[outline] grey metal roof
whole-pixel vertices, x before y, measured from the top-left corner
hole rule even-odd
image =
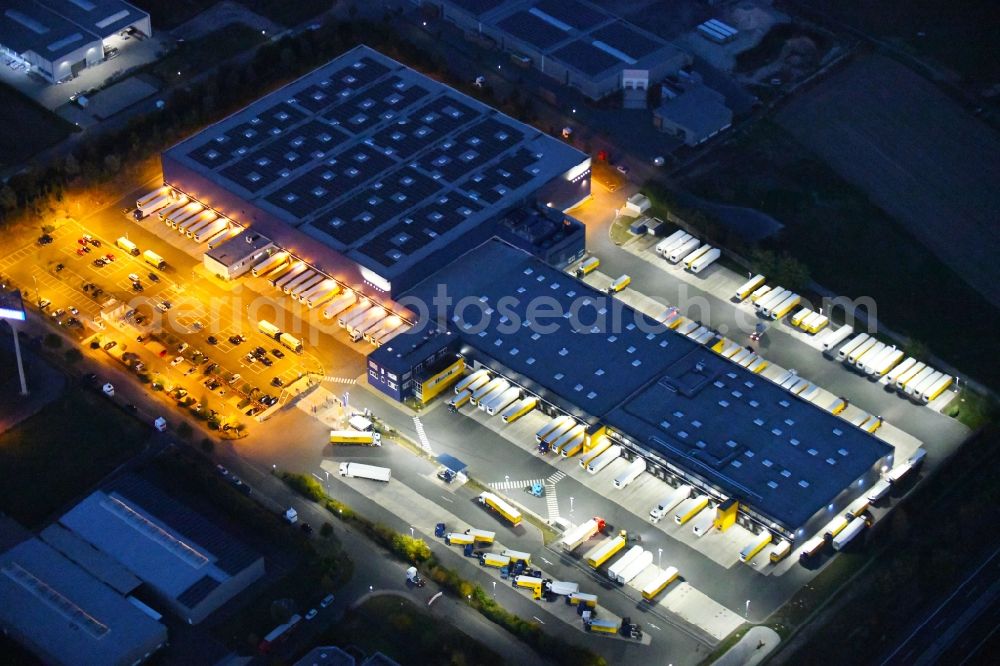
[[[167,637],[166,627],[158,623],[45,543],[30,537],[0,555],[0,625],[25,642],[47,661],[65,664],[128,664],[163,643]]]
[[[206,256],[227,267],[251,257],[272,244],[270,239],[260,234],[251,231],[231,237],[224,242],[206,252]]]
[[[588,159],[584,154],[457,91],[432,80],[371,49],[360,46],[169,149],[164,155],[386,278],[399,273],[501,212],[508,202],[526,198],[543,185]]]
[[[206,585],[204,579],[208,577],[219,583],[245,570],[261,556],[213,523],[167,495],[157,487],[135,475],[129,474],[114,480],[103,490],[93,493],[60,518],[61,524],[128,567],[134,574],[162,593],[190,607],[197,605],[216,585]]]
[[[149,17],[147,13],[122,0],[36,0],[36,2],[62,17],[102,38],[113,36],[120,30]]]
[[[664,101],[654,113],[689,130],[698,137],[706,137],[732,123],[732,111],[725,105],[723,95],[706,86],[700,84],[691,86],[675,97]]]
[[[429,312],[440,313],[468,353],[496,361],[517,382],[569,411],[581,412],[620,431],[633,440],[794,530],[892,450],[887,444],[655,322],[619,301],[495,238],[457,259],[403,296],[402,303],[412,299],[429,304]],[[451,302],[441,312],[432,300],[442,287]],[[412,334],[419,335],[419,322]]]
[[[50,61],[54,61],[74,51],[91,43],[101,41],[98,36],[47,8],[31,0],[5,0],[0,7],[0,43],[9,49],[21,54],[31,51]]]

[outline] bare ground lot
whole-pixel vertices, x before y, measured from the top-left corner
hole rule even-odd
[[[801,143],[824,159],[839,175],[868,194],[874,203],[894,217],[943,261],[991,301],[1000,306],[1000,241],[995,228],[1000,215],[1000,138],[938,90],[934,85],[893,60],[874,55],[859,59],[794,100],[778,114],[777,121]],[[892,263],[891,248],[885,254],[887,269]]]

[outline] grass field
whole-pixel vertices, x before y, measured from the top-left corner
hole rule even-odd
[[[1000,188],[995,187],[1000,169],[1000,136],[969,114],[932,84],[893,60],[877,55],[861,56],[790,101],[775,117],[780,125],[844,179],[867,194],[875,205],[886,211],[948,265],[1000,307],[1000,238],[996,233],[996,222],[1000,213]],[[888,267],[894,262],[892,245],[883,254]]]
[[[0,468],[3,472],[3,481],[0,485],[0,510],[29,527],[36,526],[52,513],[99,481],[107,474],[140,450],[151,430],[128,415],[108,404],[106,400],[95,392],[81,387],[72,386],[60,397],[30,419],[0,436]]]
[[[761,122],[736,141],[722,147],[684,183],[687,188],[707,199],[758,208],[786,225],[780,237],[771,242],[775,249],[786,251],[807,264],[813,277],[821,284],[847,297],[873,296],[878,306],[878,318],[891,328],[927,344],[931,351],[991,386],[1000,386],[1000,368],[995,361],[1000,352],[1000,342],[984,333],[1000,325],[1000,312],[923,246],[909,232],[774,123]]]
[[[60,141],[74,131],[73,125],[39,105],[16,90],[0,82],[0,169],[4,169],[25,161],[40,151]]]
[[[318,644],[339,646],[352,645],[359,647],[369,655],[379,651],[405,666],[450,666],[457,665],[498,666],[504,662],[499,655],[446,623],[433,618],[407,600],[392,596],[379,596],[370,599],[356,609],[352,610],[323,636]]]

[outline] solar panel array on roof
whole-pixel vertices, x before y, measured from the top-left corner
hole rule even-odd
[[[548,50],[571,36],[571,33],[561,29],[528,11],[519,11],[498,22],[498,27],[518,38],[543,50]]]
[[[436,249],[442,236],[454,231],[453,238],[524,200],[537,189],[585,161],[586,156],[567,145],[406,68],[366,47],[360,47],[165,152],[164,159],[176,160],[293,227],[385,275],[384,269],[403,270]]]
[[[542,0],[535,4],[535,9],[564,23],[569,25],[578,30],[585,31],[610,20],[611,16],[593,7],[574,0]]]
[[[609,68],[623,64],[619,59],[593,46],[589,39],[584,38],[572,42],[555,51],[552,55],[561,60],[571,63],[578,69],[589,75],[597,75]]]
[[[591,37],[604,43],[638,60],[645,57],[661,47],[661,44],[636,31],[634,27],[622,21],[616,21],[591,33]]]

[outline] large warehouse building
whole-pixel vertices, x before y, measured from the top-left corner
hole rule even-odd
[[[740,521],[750,528],[766,528],[791,540],[816,529],[876,479],[882,466],[891,463],[893,447],[643,315],[621,302],[497,239],[492,239],[438,272],[403,297],[428,325],[416,326],[373,352],[368,359],[368,382],[397,399],[412,397],[461,359],[466,367],[486,367],[539,400],[546,414],[570,414],[593,433],[603,433],[623,447],[629,457],[643,456],[652,472],[674,483],[690,483],[720,500],[735,499],[740,502]],[[443,288],[450,302],[440,307],[435,297]]]
[[[98,64],[104,60],[104,43],[125,29],[132,28],[148,36],[152,34],[149,14],[121,0],[5,0],[0,8],[0,55],[4,55],[8,66],[22,66],[53,83],[62,81],[74,76],[86,67]]]
[[[633,87],[647,88],[650,81],[657,81],[674,73],[690,61],[685,53],[656,35],[621,19],[595,4],[582,0],[424,0],[424,4],[438,7],[445,18],[471,33],[491,38],[498,47],[513,54],[515,62],[532,66],[561,83],[578,89],[589,98],[598,99],[618,90]]]
[[[537,205],[563,211],[590,195],[590,158],[568,145],[426,77],[369,48],[358,47],[167,150],[162,157],[165,183],[229,218],[249,227],[253,234],[229,243],[274,243],[346,285],[392,298],[494,234],[501,219],[514,208]],[[224,277],[237,277],[240,271],[216,270],[225,263],[237,263],[248,251],[219,250],[227,258],[209,267]]]

